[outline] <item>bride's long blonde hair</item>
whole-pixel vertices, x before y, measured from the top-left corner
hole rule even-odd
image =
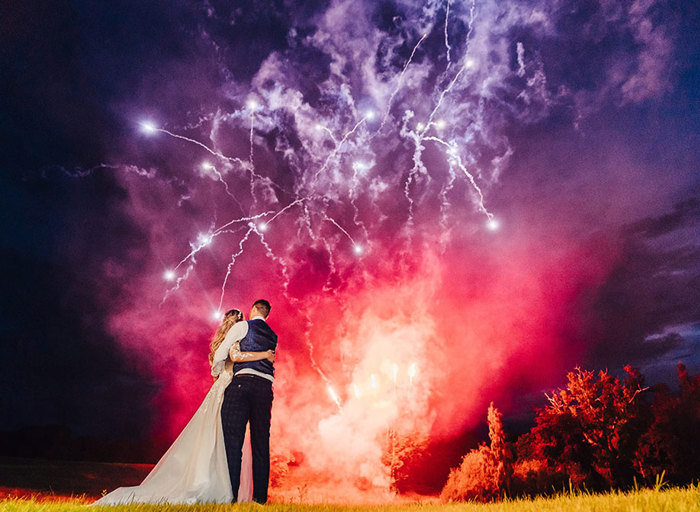
[[[214,355],[216,351],[222,343],[227,333],[233,325],[239,321],[243,320],[243,313],[237,309],[230,309],[225,315],[221,324],[214,335],[210,344],[209,362],[212,363]]]

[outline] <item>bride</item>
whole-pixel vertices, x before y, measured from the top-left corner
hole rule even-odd
[[[182,504],[205,503],[231,503],[233,496],[227,463],[220,414],[225,390],[232,379],[233,362],[267,359],[274,363],[273,351],[259,352],[240,352],[238,343],[231,347],[230,356],[228,350],[218,350],[230,328],[237,322],[243,320],[243,313],[236,308],[226,312],[223,320],[211,342],[209,359],[215,381],[197,411],[175,441],[139,486],[118,488],[95,502],[94,505],[112,505],[134,503],[163,503]],[[240,485],[238,493],[238,502],[252,501],[252,461],[249,436],[247,431],[243,450]]]

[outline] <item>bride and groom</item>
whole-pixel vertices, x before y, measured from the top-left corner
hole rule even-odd
[[[266,322],[270,309],[270,302],[258,299],[252,306],[248,321],[243,321],[243,313],[236,308],[227,312],[211,343],[210,362],[212,375],[215,381],[191,420],[153,469],[139,486],[118,488],[94,503],[101,505],[133,503],[224,503],[250,501],[266,503],[270,468],[269,441],[271,410],[273,398],[274,354],[277,344],[277,336]]]

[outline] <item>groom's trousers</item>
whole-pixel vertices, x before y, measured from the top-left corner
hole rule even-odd
[[[223,432],[230,478],[233,494],[233,502],[237,501],[240,482],[242,447],[244,441],[246,424],[250,422],[253,480],[253,500],[259,503],[265,503],[267,499],[270,468],[269,443],[271,412],[273,398],[272,383],[264,378],[246,375],[234,377],[225,392],[221,413]]]

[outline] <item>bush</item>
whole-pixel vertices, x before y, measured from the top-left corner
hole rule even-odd
[[[513,472],[511,484],[511,492],[513,496],[534,496],[565,488],[569,482],[569,478],[568,474],[561,472],[554,472],[547,466],[546,462],[539,459],[528,458],[528,459],[517,460],[513,465]]]
[[[451,470],[446,484],[441,494],[441,500],[446,501],[463,501],[467,500],[484,501],[493,500],[503,495],[506,485],[506,479],[509,474],[505,436],[500,413],[491,403],[488,410],[488,415],[490,446],[484,444],[466,454],[458,468]]]

